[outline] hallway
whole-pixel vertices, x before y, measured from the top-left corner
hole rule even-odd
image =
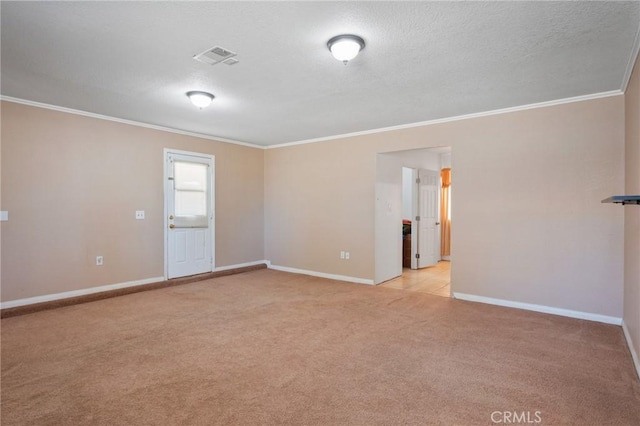
[[[450,261],[440,261],[436,266],[415,270],[403,268],[403,275],[379,285],[383,287],[419,292],[446,297],[450,297]]]

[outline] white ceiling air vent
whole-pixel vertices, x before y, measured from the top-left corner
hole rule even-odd
[[[229,58],[222,61],[222,62],[228,65],[234,65],[238,63],[239,61],[238,59],[234,58]]]
[[[198,54],[193,57],[194,59],[199,61],[210,65],[214,65],[218,63],[223,62],[228,65],[233,65],[240,61],[235,59],[236,53],[224,48],[219,46],[215,46],[208,49],[203,52]]]

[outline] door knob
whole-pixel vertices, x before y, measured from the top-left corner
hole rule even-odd
[[[169,217],[169,220],[173,220],[174,218],[173,214],[172,216],[171,214]]]
[[[170,224],[169,227],[170,229],[174,229],[175,227],[175,225],[174,224]]]

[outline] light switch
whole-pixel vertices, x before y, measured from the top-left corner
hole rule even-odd
[[[136,211],[135,215],[136,219],[141,220],[145,219],[145,211]]]
[[[8,211],[0,211],[0,221],[8,221]]]

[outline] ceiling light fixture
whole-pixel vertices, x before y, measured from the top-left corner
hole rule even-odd
[[[186,93],[186,94],[194,105],[202,109],[203,108],[209,106],[214,98],[214,95],[206,92],[200,91],[190,91]]]
[[[344,35],[339,35],[332,38],[327,42],[327,45],[332,54],[336,59],[341,61],[346,65],[348,61],[349,61],[356,57],[361,50],[365,47],[365,42],[360,36],[346,34]]]

